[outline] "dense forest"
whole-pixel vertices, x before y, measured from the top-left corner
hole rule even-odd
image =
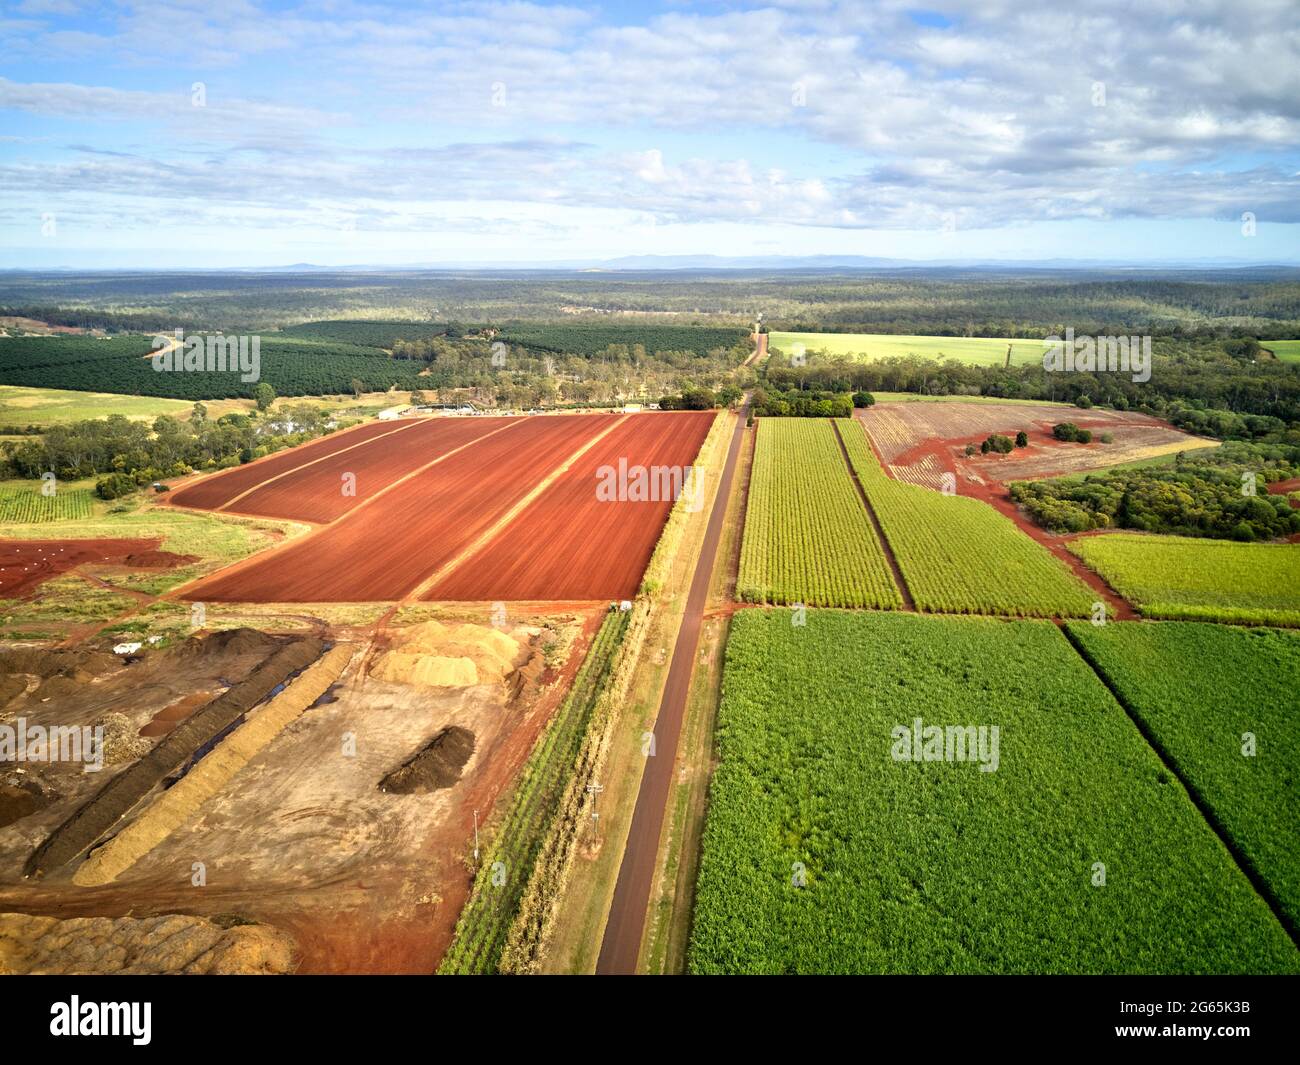
[[[1155,341],[1150,381],[1134,382],[1130,374],[1119,372],[1049,372],[1036,365],[1004,367],[962,365],[954,360],[937,361],[908,357],[865,363],[809,355],[804,366],[793,366],[770,359],[764,373],[764,384],[776,391],[826,391],[838,393],[865,391],[915,392],[936,395],[977,395],[1106,405],[1163,415],[1178,405],[1277,418],[1289,423],[1300,421],[1300,366],[1272,360],[1253,360],[1228,353],[1232,341],[1162,338]]]
[[[596,321],[611,324],[747,327],[759,316],[773,329],[985,336],[1040,337],[1072,324],[1078,333],[1150,332],[1156,335],[1251,335],[1268,339],[1300,337],[1300,270],[1291,268],[1191,271],[973,270],[912,268],[887,270],[598,271],[364,272],[8,273],[0,276],[0,314],[30,317],[66,326],[127,330],[258,331],[325,319],[405,320],[424,323],[454,320],[483,323]]]
[[[1173,465],[1114,469],[1090,475],[1081,480],[1063,479],[1011,484],[1011,496],[1037,524],[1057,532],[1078,532],[1092,529],[1117,528],[1244,541],[1269,540],[1300,532],[1300,510],[1292,509],[1285,495],[1266,495],[1266,485],[1300,476],[1300,444],[1276,442],[1231,442],[1210,451],[1178,454]]]

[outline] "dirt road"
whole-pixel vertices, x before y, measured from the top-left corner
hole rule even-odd
[[[646,763],[596,968],[598,974],[635,974],[666,808],[675,772],[678,743],[700,637],[703,616],[743,436],[749,405],[744,407],[737,422],[690,589],[654,728],[656,754]]]

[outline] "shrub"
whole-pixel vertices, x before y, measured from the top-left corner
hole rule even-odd
[[[120,473],[113,473],[97,482],[95,490],[97,495],[102,499],[107,500],[117,499],[130,493],[137,487],[134,478],[128,475]]]

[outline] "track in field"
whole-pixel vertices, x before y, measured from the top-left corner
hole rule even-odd
[[[485,418],[465,419],[437,418],[416,423],[397,437],[377,437],[354,448],[349,448],[261,486],[221,508],[232,513],[324,523],[333,521],[441,455],[481,438],[515,421],[511,418]],[[344,495],[345,476],[351,474],[355,494]]]
[[[713,411],[652,415],[629,418],[599,441],[534,501],[504,531],[431,588],[423,597],[430,600],[582,600],[633,597],[672,506],[672,499],[653,501],[602,501],[596,496],[597,474],[602,467],[618,467],[620,458],[632,465],[680,467],[691,466],[714,419]]]
[[[198,509],[219,509],[243,493],[272,478],[359,444],[399,431],[409,431],[415,423],[396,425],[390,422],[375,422],[328,436],[209,477],[195,484],[178,490],[170,496],[170,502]]]

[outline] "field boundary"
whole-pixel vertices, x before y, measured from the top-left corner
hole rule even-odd
[[[310,460],[266,479],[238,494],[214,510],[219,512],[229,510],[237,503],[249,495],[283,478],[299,472],[309,467],[331,459],[355,449],[386,438],[399,432],[410,429],[421,423],[422,419],[412,421],[389,432],[383,433],[349,445],[315,459]]]
[[[597,959],[596,974],[637,972],[668,806],[671,799],[681,732],[703,626],[703,616],[711,587],[732,485],[745,434],[748,403],[737,418],[692,577],[661,697],[651,728],[656,744],[655,757],[646,759]]]
[[[1298,949],[1300,949],[1300,929],[1286,914],[1277,896],[1250,859],[1233,840],[1220,820],[1178,766],[1165,747],[1145,723],[1129,701],[1111,680],[1102,665],[1096,661],[1067,625],[1061,624],[1057,626],[1072,647],[1120,706],[1146,742],[1160,759],[1167,770],[1180,784],[1190,800]]]
[[[902,610],[908,612],[917,612],[916,604],[895,555],[893,547],[885,533],[873,506],[851,461],[838,419],[831,418],[832,423],[842,457],[877,536],[880,541],[894,580],[902,599]]]

